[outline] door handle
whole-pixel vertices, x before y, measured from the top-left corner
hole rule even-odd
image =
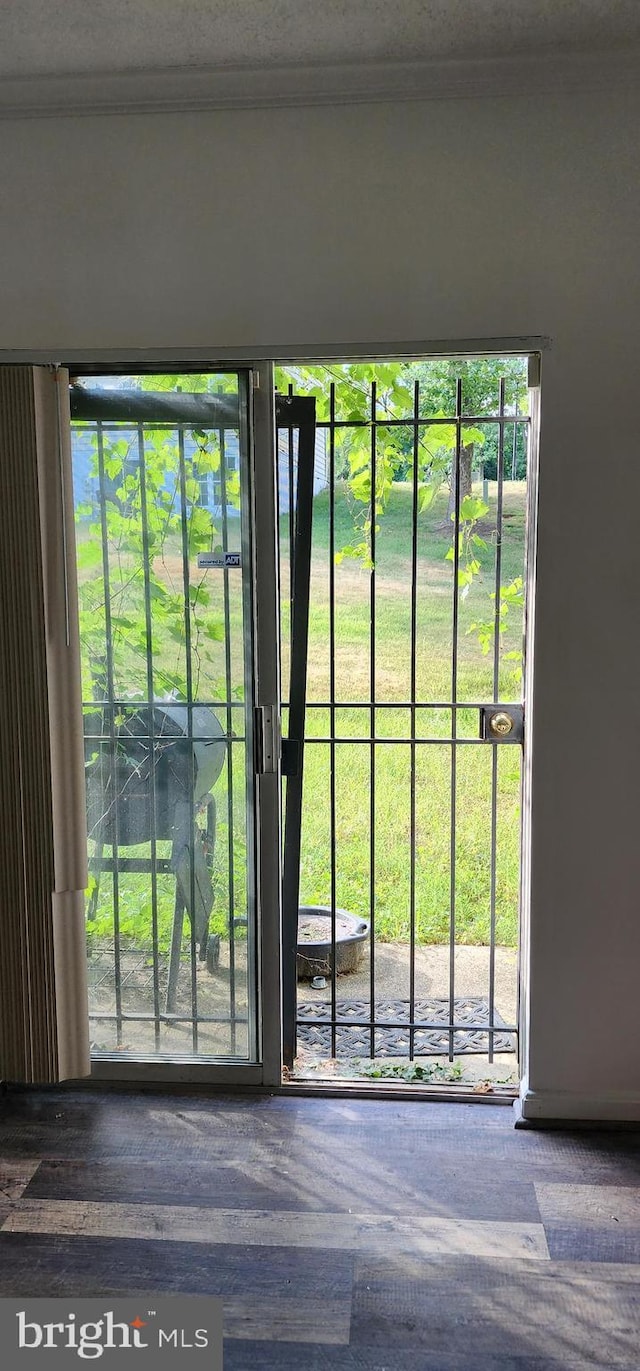
[[[522,743],[524,735],[524,709],[522,704],[494,704],[480,705],[480,738],[490,743],[501,744]]]

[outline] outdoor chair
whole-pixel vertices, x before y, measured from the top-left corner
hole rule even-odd
[[[88,921],[95,917],[102,871],[174,873],[176,885],[165,1011],[174,1012],[186,910],[200,958],[213,973],[219,961],[220,938],[208,929],[214,898],[211,872],[216,838],[216,803],[212,791],[224,764],[227,745],[226,734],[216,715],[208,707],[156,703],[127,711],[119,706],[102,707],[85,719],[85,748],[88,832],[96,847],[89,863],[96,880],[88,906]],[[151,845],[149,856],[120,857],[120,849]],[[153,848],[156,841],[171,841],[171,857],[158,857]],[[206,830],[196,823],[196,814],[206,809]],[[105,847],[111,847],[111,856],[105,857]]]

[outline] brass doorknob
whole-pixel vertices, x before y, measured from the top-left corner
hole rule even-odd
[[[512,717],[504,711],[498,711],[490,717],[489,724],[489,728],[492,734],[499,737],[505,736],[513,730],[514,724]]]

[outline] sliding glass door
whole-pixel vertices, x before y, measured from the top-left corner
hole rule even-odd
[[[92,1053],[95,1060],[254,1063],[259,1060],[257,945],[255,694],[254,545],[249,371],[189,374],[94,375],[71,378],[73,482],[77,551],[90,875],[86,923]]]

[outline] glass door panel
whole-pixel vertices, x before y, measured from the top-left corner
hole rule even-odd
[[[250,1062],[257,1061],[255,831],[253,736],[254,674],[253,664],[252,553],[247,372],[76,377],[71,388],[73,470],[82,656],[90,878],[87,900],[87,937],[92,1048],[95,1057],[189,1059]]]

